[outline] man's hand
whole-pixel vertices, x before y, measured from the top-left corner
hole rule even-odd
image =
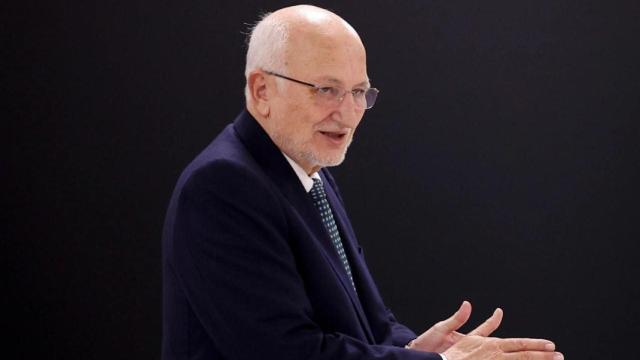
[[[564,360],[562,353],[554,352],[555,348],[555,344],[547,340],[539,339],[514,338],[504,339],[485,337],[473,335],[468,335],[459,340],[456,344],[444,352],[444,354],[448,360],[555,360]]]
[[[410,349],[433,352],[443,353],[463,338],[465,335],[456,331],[467,322],[471,314],[471,305],[468,301],[464,301],[456,313],[449,318],[439,322],[411,342]],[[501,309],[497,308],[491,317],[482,324],[468,334],[486,337],[498,328],[502,320],[503,313]]]

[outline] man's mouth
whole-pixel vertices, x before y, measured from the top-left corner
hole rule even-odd
[[[340,141],[346,137],[347,133],[345,132],[338,132],[324,131],[320,131],[321,134],[335,141]]]

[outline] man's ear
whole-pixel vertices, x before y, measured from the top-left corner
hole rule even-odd
[[[269,103],[271,93],[267,83],[267,79],[264,73],[258,70],[254,70],[248,76],[247,83],[249,94],[255,108],[260,115],[266,118],[269,116],[270,112],[270,101]]]

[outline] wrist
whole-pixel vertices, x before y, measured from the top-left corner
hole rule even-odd
[[[414,341],[416,340],[414,339],[413,339],[407,343],[404,347],[406,348],[404,349],[412,349]]]

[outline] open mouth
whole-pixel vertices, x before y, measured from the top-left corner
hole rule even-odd
[[[321,134],[335,141],[340,141],[346,137],[346,133],[334,132],[320,131]]]

